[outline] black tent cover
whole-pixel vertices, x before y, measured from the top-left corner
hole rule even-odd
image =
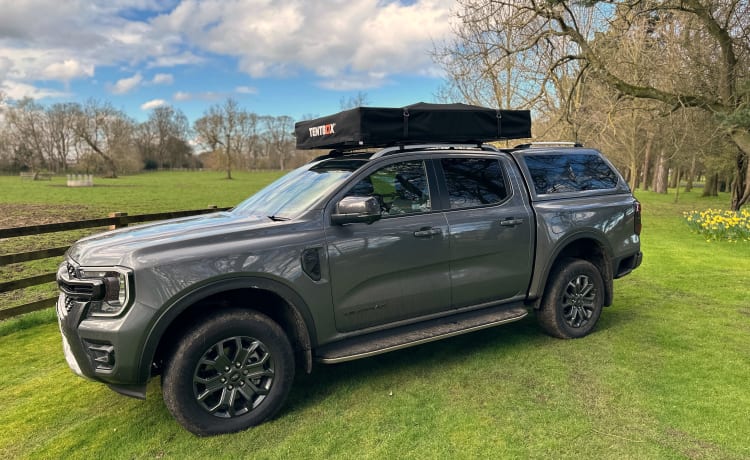
[[[433,104],[421,102],[401,108],[360,107],[315,119],[295,123],[296,149],[349,149],[421,143],[478,143],[497,140],[531,138],[531,119],[529,110],[498,110],[459,103],[449,104]]]

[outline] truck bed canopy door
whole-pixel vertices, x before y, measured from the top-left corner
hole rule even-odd
[[[529,110],[499,110],[464,104],[431,104],[422,102],[401,108],[359,107],[316,119],[295,123],[296,149],[349,149],[423,143],[479,143],[497,140],[531,138],[531,119]]]

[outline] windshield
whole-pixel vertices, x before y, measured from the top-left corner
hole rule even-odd
[[[324,161],[311,165],[306,165],[291,172],[270,184],[237,206],[232,212],[245,215],[265,216],[275,220],[288,220],[308,209],[315,202],[332,191],[349,177],[357,169],[367,162],[363,159],[338,159]]]

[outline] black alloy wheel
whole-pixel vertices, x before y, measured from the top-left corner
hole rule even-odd
[[[177,421],[192,433],[202,436],[240,431],[259,424],[273,417],[282,406],[290,390],[294,377],[294,356],[289,340],[281,327],[267,316],[254,311],[232,310],[218,313],[186,332],[167,361],[162,382],[162,390],[165,404]]]
[[[551,272],[537,317],[539,324],[550,335],[560,338],[579,338],[589,334],[595,326],[601,314],[604,295],[604,285],[601,274],[598,268],[587,260],[567,258],[557,263]]]

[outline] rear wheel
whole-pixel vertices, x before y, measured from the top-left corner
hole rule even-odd
[[[551,274],[537,317],[540,326],[550,335],[561,338],[578,338],[589,334],[596,324],[600,316],[603,304],[604,286],[601,274],[595,265],[585,260],[577,259],[565,259],[556,265]]]
[[[230,311],[220,313],[188,331],[180,341],[168,362],[163,377],[163,395],[166,406],[180,424],[193,433],[201,436],[234,432],[259,424],[273,416],[282,406],[291,387],[294,376],[294,357],[289,341],[281,327],[265,315],[248,311]]]

